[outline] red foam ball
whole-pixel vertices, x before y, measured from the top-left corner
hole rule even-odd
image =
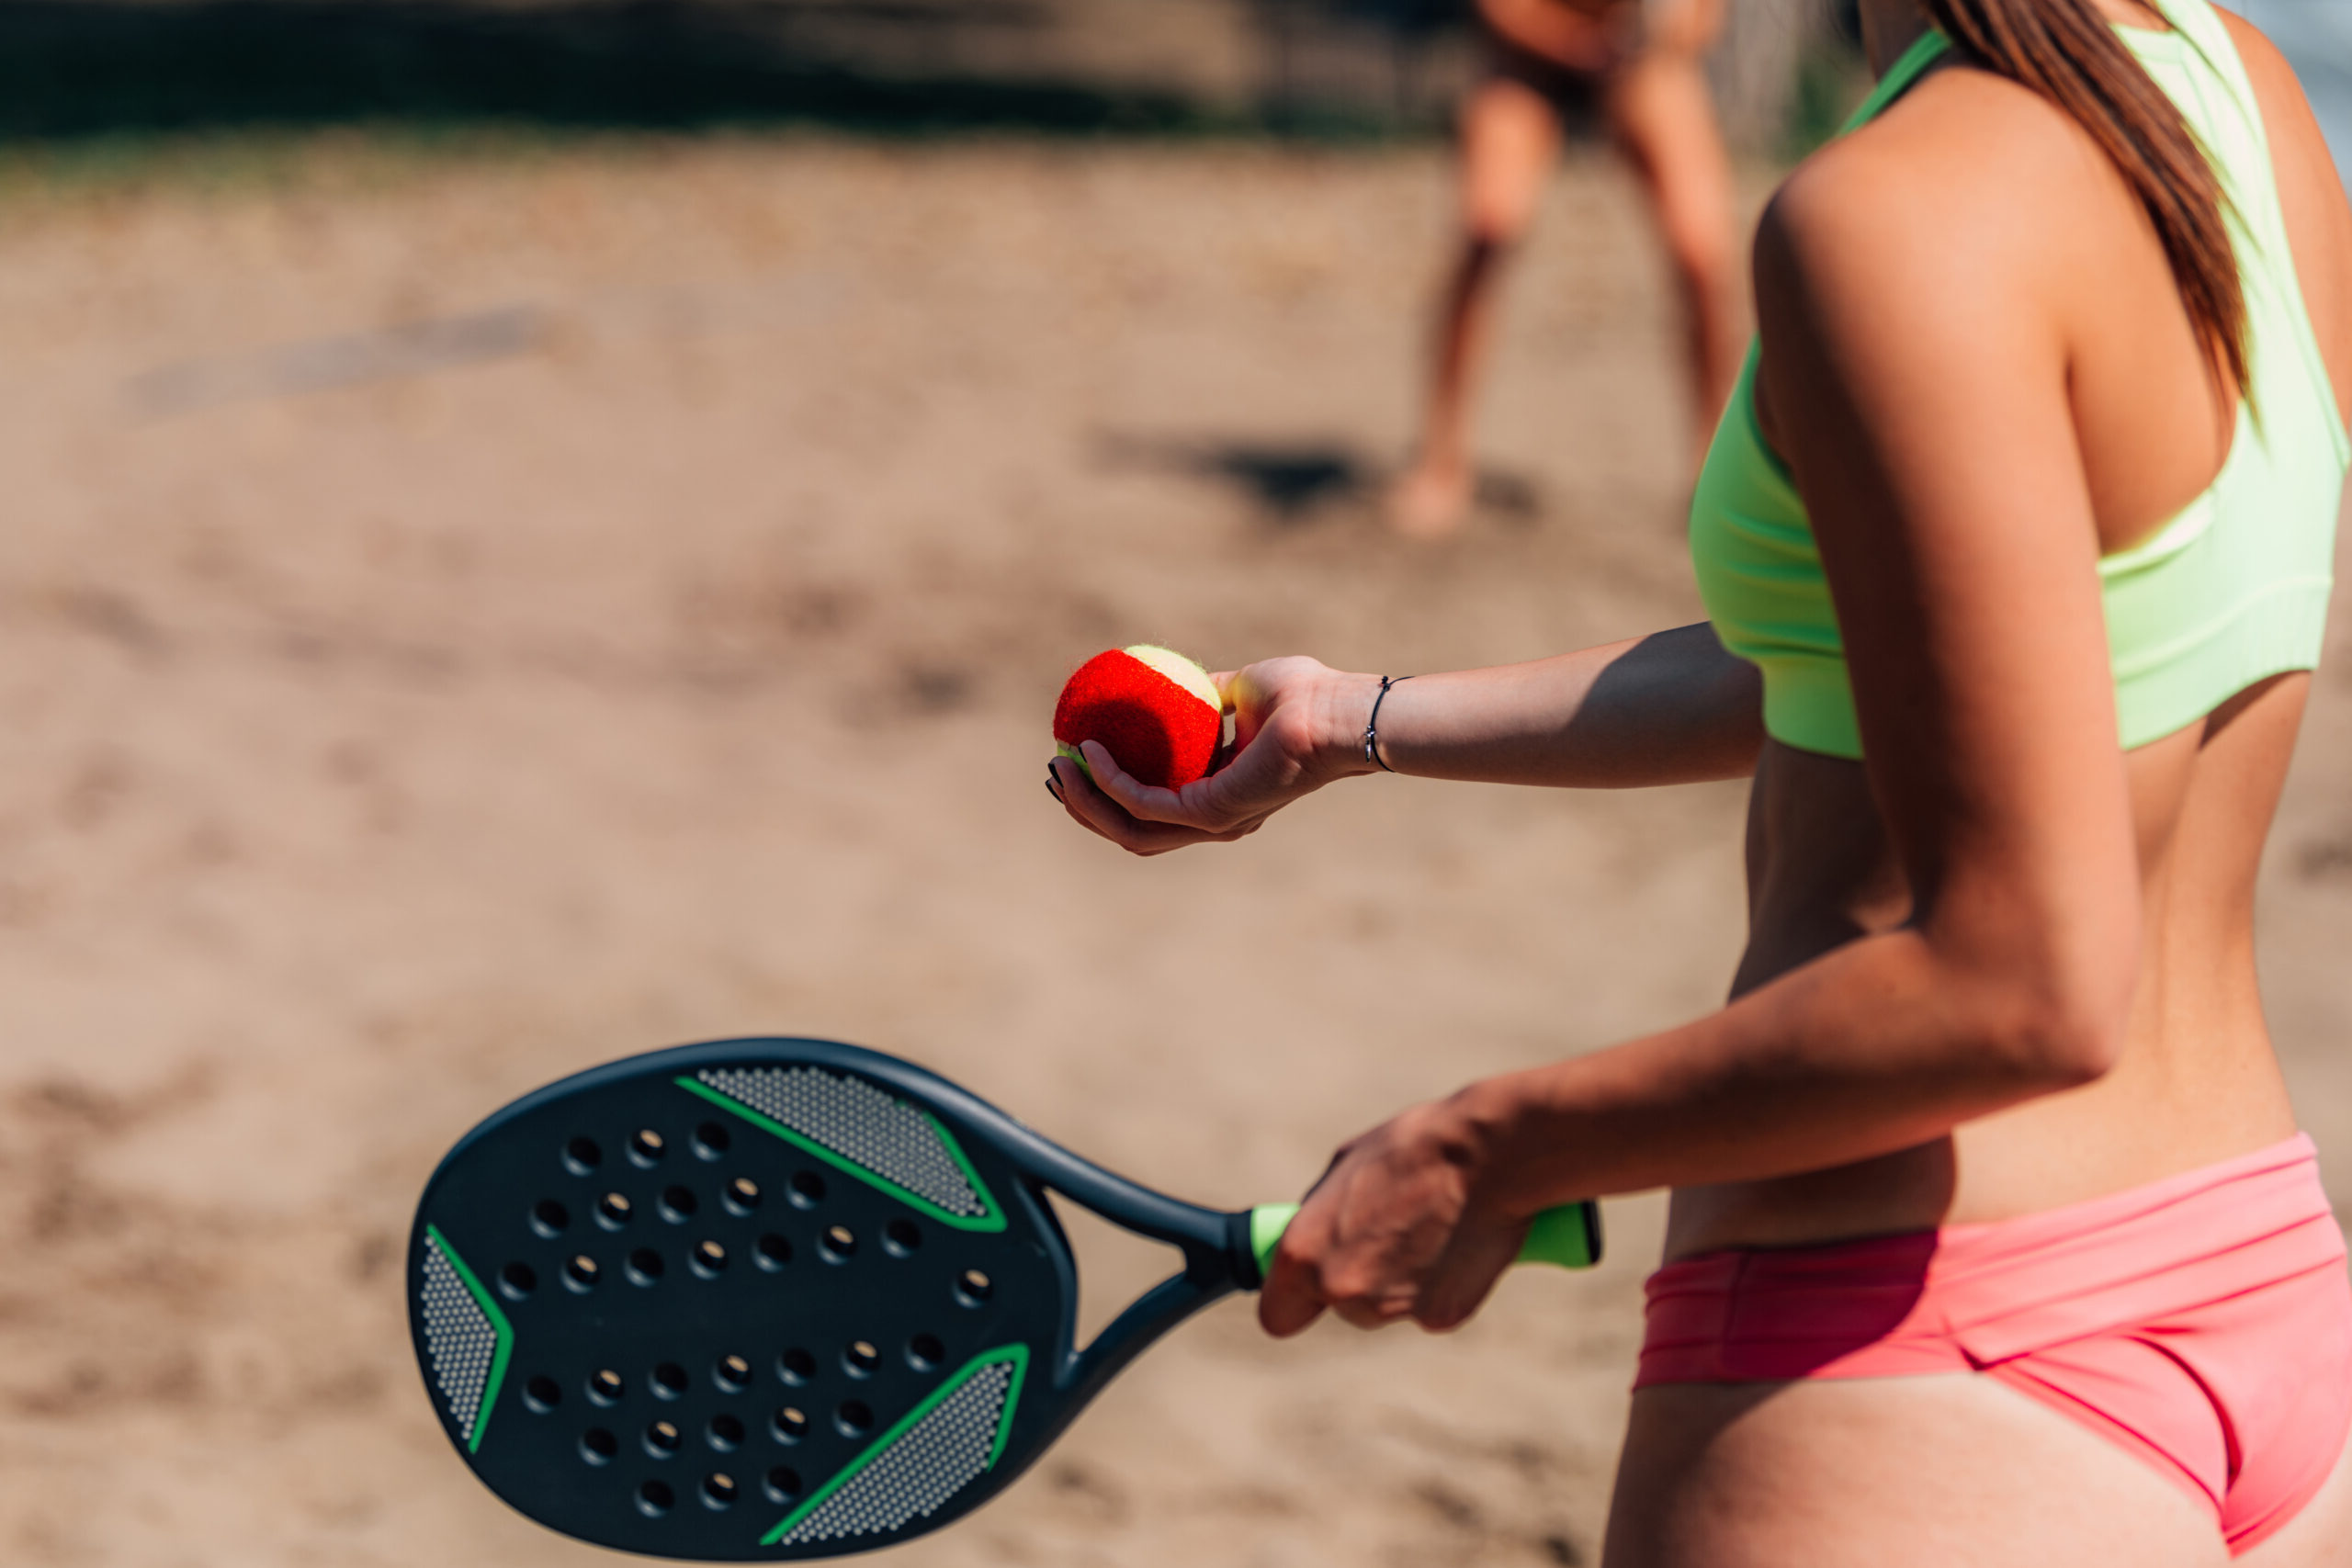
[[[1097,655],[1074,672],[1061,692],[1052,726],[1055,739],[1074,754],[1080,740],[1092,739],[1102,745],[1127,773],[1148,784],[1175,789],[1207,773],[1221,735],[1221,707],[1129,651],[1115,649]],[[1163,649],[1146,648],[1148,653],[1168,657]]]

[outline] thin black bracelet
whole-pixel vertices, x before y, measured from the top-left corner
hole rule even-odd
[[[1383,675],[1363,737],[1363,754],[1366,760],[1383,771],[1396,773],[1379,753],[1376,728],[1380,707],[1392,685],[1412,678]]]

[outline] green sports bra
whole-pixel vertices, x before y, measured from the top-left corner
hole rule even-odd
[[[2156,0],[2174,31],[2117,30],[2202,140],[2234,205],[2228,220],[2248,313],[2252,400],[2240,407],[2229,456],[2212,485],[2147,539],[2098,563],[2122,747],[2137,747],[2200,719],[2230,696],[2267,676],[2317,665],[2331,582],[2335,522],[2352,451],[2303,302],[2283,223],[2265,133],[2250,82],[2224,27],[2205,0]],[[1790,747],[1849,759],[1863,753],[1837,619],[1802,498],[1758,425],[1754,391],[1758,353],[1752,348],[1714,437],[1693,497],[1689,536],[1701,592],[1722,644],[1762,671],[1766,731]],[[1932,30],[1901,59],[1847,125],[1849,130],[1873,118],[1950,46]]]

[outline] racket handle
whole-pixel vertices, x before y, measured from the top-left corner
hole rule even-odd
[[[1595,1201],[1586,1201],[1544,1211],[1532,1220],[1517,1258],[1517,1263],[1544,1263],[1570,1269],[1590,1268],[1599,1261],[1603,1249],[1600,1212]],[[1278,1242],[1300,1207],[1296,1203],[1260,1206],[1250,1213],[1250,1241],[1261,1280],[1270,1269]]]

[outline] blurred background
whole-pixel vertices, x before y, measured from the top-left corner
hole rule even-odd
[[[1741,935],[1736,788],[1577,797],[1380,778],[1335,790],[1242,846],[1139,863],[1074,830],[1039,787],[1058,682],[1100,647],[1160,639],[1219,667],[1284,650],[1395,672],[1525,658],[1696,617],[1679,537],[1688,444],[1675,307],[1636,187],[1600,144],[1572,143],[1504,292],[1478,423],[1479,504],[1460,534],[1420,544],[1383,526],[1379,495],[1411,441],[1429,306],[1454,233],[1447,119],[1477,60],[1459,11],[1439,0],[0,0],[0,1562],[34,1565],[576,1564],[600,1558],[509,1515],[447,1452],[409,1356],[400,1272],[412,1200],[447,1144],[509,1096],[600,1059],[695,1037],[760,1032],[827,1033],[917,1057],[1138,1179],[1233,1207],[1296,1193],[1337,1141],[1416,1097],[1692,1015],[1718,998]],[[899,1554],[922,1564],[1591,1563],[1659,1212],[1612,1203],[1613,1259],[1590,1276],[1519,1277],[1463,1335],[1260,1340],[1239,1303],[1192,1325],[1119,1382],[1038,1472],[969,1523]],[[2352,677],[2337,636],[2264,880],[2264,969],[2274,1028],[2337,1183],[2352,1180]],[[1736,154],[1742,231],[1781,167],[1831,128],[1863,84],[1834,14],[1810,0],[1736,0],[1706,70]],[[2295,59],[2351,163],[2352,10],[2338,0],[2249,0]],[[1156,1258],[1084,1228],[1091,1315],[1148,1278]]]
[[[1004,128],[1031,131],[1285,132],[1362,136],[1431,130],[1445,118],[1472,49],[1458,0],[169,0],[94,4],[82,0],[11,0],[0,17],[0,130],[15,138],[124,136],[164,130],[375,123],[441,127],[488,122],[571,130],[820,124],[890,133]],[[1717,78],[1742,134],[1767,141],[1784,131],[1797,51],[1828,21],[1827,0],[1757,0],[1742,6]]]

